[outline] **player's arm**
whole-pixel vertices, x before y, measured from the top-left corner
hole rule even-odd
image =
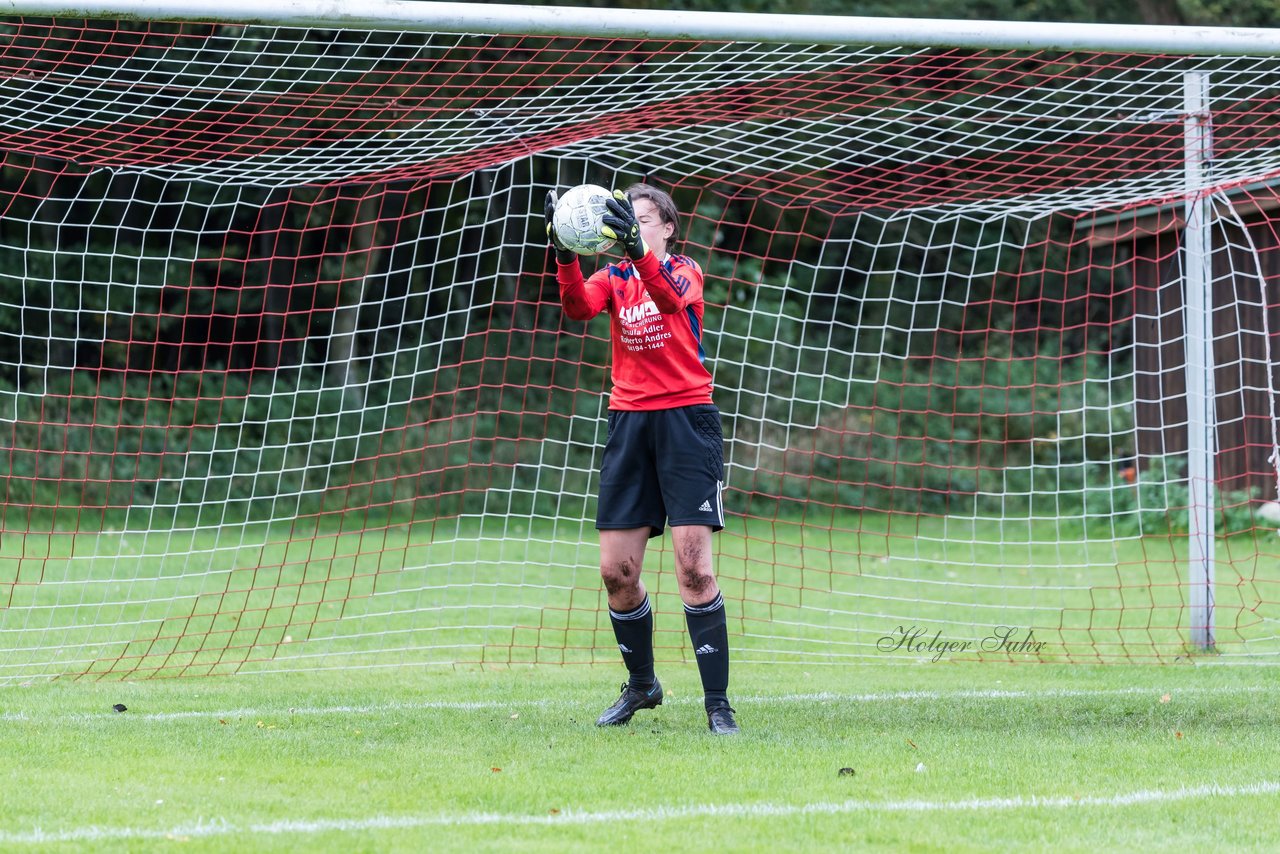
[[[588,279],[584,280],[580,266],[576,259],[568,264],[557,262],[557,278],[560,288],[561,300],[565,315],[574,320],[589,320],[605,309],[609,302],[608,268],[599,270]]]
[[[674,314],[703,299],[703,273],[696,264],[675,262],[671,265],[671,269],[659,262],[653,252],[649,251],[634,264],[651,298],[663,314]]]
[[[679,269],[667,270],[645,243],[631,201],[625,193],[615,190],[614,195],[606,204],[610,212],[603,217],[602,234],[619,241],[632,261],[653,302],[664,315],[676,313],[702,298],[702,276],[696,265],[680,265]]]
[[[567,316],[575,320],[588,320],[604,309],[608,302],[609,291],[607,281],[607,273],[599,272],[590,279],[584,281],[577,255],[562,245],[552,225],[557,198],[555,191],[550,189],[547,194],[544,208],[547,237],[554,250],[557,268],[557,279],[560,289],[561,301]]]

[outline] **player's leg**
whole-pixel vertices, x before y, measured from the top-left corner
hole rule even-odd
[[[687,623],[703,687],[709,727],[715,734],[731,734],[739,731],[727,698],[729,675],[729,644],[724,603],[713,569],[713,533],[723,528],[724,520],[721,493],[723,485],[723,442],[718,409],[710,405],[689,407],[665,413],[661,429],[655,430],[659,474],[671,526],[677,573]]]
[[[739,731],[727,698],[729,679],[729,644],[726,613],[723,598],[715,578],[712,563],[712,529],[707,526],[673,526],[671,530],[680,589],[689,633],[704,690],[704,702],[710,730],[717,734],[732,734]]]
[[[663,531],[665,515],[645,436],[647,412],[611,412],[602,470],[597,516],[600,539],[600,569],[608,600],[611,624],[629,677],[618,700],[598,718],[598,726],[626,724],[637,710],[655,708],[662,703],[663,691],[654,674],[653,617],[641,574],[647,540]]]
[[[646,692],[654,687],[653,619],[650,603],[641,576],[645,547],[650,535],[650,527],[600,531],[601,574],[607,595],[610,618],[616,640],[629,674],[629,687]]]
[[[630,529],[604,529],[600,530],[601,572],[607,593],[610,619],[616,640],[629,676],[618,699],[599,716],[597,726],[625,725],[638,710],[655,708],[663,702],[663,691],[654,673],[653,618],[649,600],[640,576],[645,546],[650,536],[651,527]]]

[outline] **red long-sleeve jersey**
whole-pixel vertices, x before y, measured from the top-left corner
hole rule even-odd
[[[573,320],[588,320],[607,309],[610,313],[612,352],[610,410],[661,410],[712,402],[712,377],[704,364],[705,356],[701,343],[704,307],[702,270],[687,256],[672,255],[661,263],[650,249],[639,261],[624,260],[601,268],[584,281],[578,262],[558,266],[557,275],[565,314]]]

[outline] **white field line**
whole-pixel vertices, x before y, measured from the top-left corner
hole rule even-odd
[[[1121,808],[1208,798],[1239,798],[1280,794],[1280,781],[1263,781],[1244,785],[1211,784],[1173,789],[1150,789],[1104,796],[1026,796],[937,800],[914,799],[882,802],[863,800],[786,804],[769,802],[664,806],[626,810],[582,811],[567,809],[557,814],[470,812],[434,815],[376,816],[340,819],[286,819],[263,823],[235,824],[218,818],[165,828],[93,825],[59,830],[0,831],[0,846],[36,845],[60,842],[89,842],[132,839],[176,839],[236,835],[296,835],[426,827],[591,825],[624,822],[652,823],[695,818],[778,818],[858,813],[891,814],[1004,811],[1083,808]]]
[[[594,698],[582,697],[570,699],[495,700],[491,701],[409,701],[372,704],[262,708],[252,707],[217,710],[190,710],[119,715],[110,711],[76,712],[61,714],[36,714],[25,712],[0,712],[0,722],[38,721],[43,724],[60,722],[81,722],[109,717],[140,721],[162,722],[186,719],[211,719],[301,715],[368,715],[423,710],[462,711],[517,711],[540,708],[573,711],[591,706]],[[961,689],[952,691],[910,691],[867,693],[841,693],[827,692],[734,696],[731,702],[742,706],[825,702],[870,703],[911,701],[1030,700],[1149,695],[1156,699],[1167,693],[1182,695],[1224,695],[1280,692],[1280,684],[1246,686],[1133,687],[1110,689],[984,690]],[[702,698],[691,696],[669,699],[668,704],[694,703]]]

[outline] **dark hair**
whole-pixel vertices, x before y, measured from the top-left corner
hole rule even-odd
[[[679,241],[680,227],[679,212],[672,197],[665,191],[644,183],[636,183],[627,188],[626,192],[633,202],[640,199],[648,200],[656,209],[663,223],[669,223],[673,225],[673,231],[671,236],[667,241],[667,248],[668,252]]]

